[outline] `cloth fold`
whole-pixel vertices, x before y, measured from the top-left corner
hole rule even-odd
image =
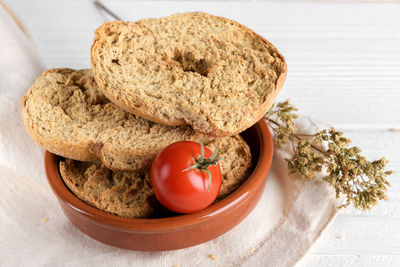
[[[209,242],[190,248],[166,252],[138,252],[119,249],[102,244],[84,235],[75,228],[62,213],[57,201],[46,182],[43,166],[43,150],[30,139],[24,127],[21,116],[20,99],[26,92],[35,79],[43,71],[43,66],[32,43],[3,8],[0,5],[0,189],[0,263],[6,266],[22,266],[35,264],[64,265],[86,265],[107,266],[111,264],[119,266],[231,266],[235,264],[245,266],[292,266],[302,258],[336,214],[336,208],[339,204],[332,189],[325,183],[317,180],[304,182],[289,176],[286,163],[284,159],[290,157],[291,150],[276,148],[272,167],[268,176],[265,190],[257,206],[244,221],[227,233]],[[316,131],[322,126],[310,119],[297,120],[297,125],[304,133],[311,133]]]

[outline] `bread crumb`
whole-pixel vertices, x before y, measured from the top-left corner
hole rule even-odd
[[[358,253],[357,257],[360,258],[360,255]]]
[[[216,259],[217,258],[213,255],[215,254],[209,254],[208,256],[211,260],[215,261]]]
[[[338,238],[336,239],[344,240],[345,239],[344,235],[340,235],[336,237]]]
[[[250,252],[253,253],[255,249],[252,245],[250,248]]]
[[[49,220],[47,218],[43,218],[42,221],[43,222],[47,222]]]
[[[232,264],[237,265],[237,261],[236,260],[232,262],[234,263]]]
[[[198,264],[202,261],[201,256],[199,252],[197,252],[197,256],[194,260],[194,263],[197,264]]]
[[[178,266],[180,265],[176,264],[172,267],[180,267]]]

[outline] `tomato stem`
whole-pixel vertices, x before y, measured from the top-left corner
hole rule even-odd
[[[204,158],[205,152],[203,141],[200,138],[201,153],[200,157],[196,160],[195,158],[195,163],[191,166],[183,170],[183,172],[193,169],[198,169],[198,170],[207,172],[208,176],[208,192],[210,191],[211,181],[212,178],[211,173],[208,169],[208,167],[212,165],[215,166],[221,158],[217,158],[218,148],[216,148],[212,155],[208,158]]]

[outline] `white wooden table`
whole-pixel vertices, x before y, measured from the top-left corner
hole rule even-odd
[[[400,4],[393,3],[329,2],[224,1],[171,1],[153,2],[118,0],[103,0],[106,5],[125,20],[135,20],[146,17],[158,17],[185,11],[204,11],[234,19],[248,26],[275,44],[287,59],[289,72],[285,87],[277,100],[289,98],[299,109],[300,113],[328,123],[342,130],[352,139],[354,144],[362,148],[369,159],[375,159],[384,155],[390,162],[388,167],[394,171],[391,180],[392,186],[389,191],[389,200],[380,204],[372,210],[364,213],[350,208],[342,211],[302,262],[301,266],[400,266],[400,151]],[[109,17],[95,8],[91,1],[73,0],[29,0],[3,0],[21,19],[30,33],[44,62],[49,68],[58,67],[89,68],[89,50],[95,29]]]

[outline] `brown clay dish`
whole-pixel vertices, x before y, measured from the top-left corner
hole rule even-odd
[[[237,190],[222,200],[201,211],[192,214],[156,219],[130,219],[111,214],[90,206],[73,195],[65,185],[60,177],[58,169],[60,157],[46,151],[45,156],[45,169],[48,181],[59,202],[64,213],[67,217],[79,230],[98,241],[121,248],[144,251],[159,251],[179,249],[199,244],[215,238],[230,230],[245,218],[255,206],[259,200],[263,191],[266,177],[271,165],[273,154],[273,141],[267,125],[263,119],[241,134],[250,147],[252,155],[254,168],[246,182]]]

